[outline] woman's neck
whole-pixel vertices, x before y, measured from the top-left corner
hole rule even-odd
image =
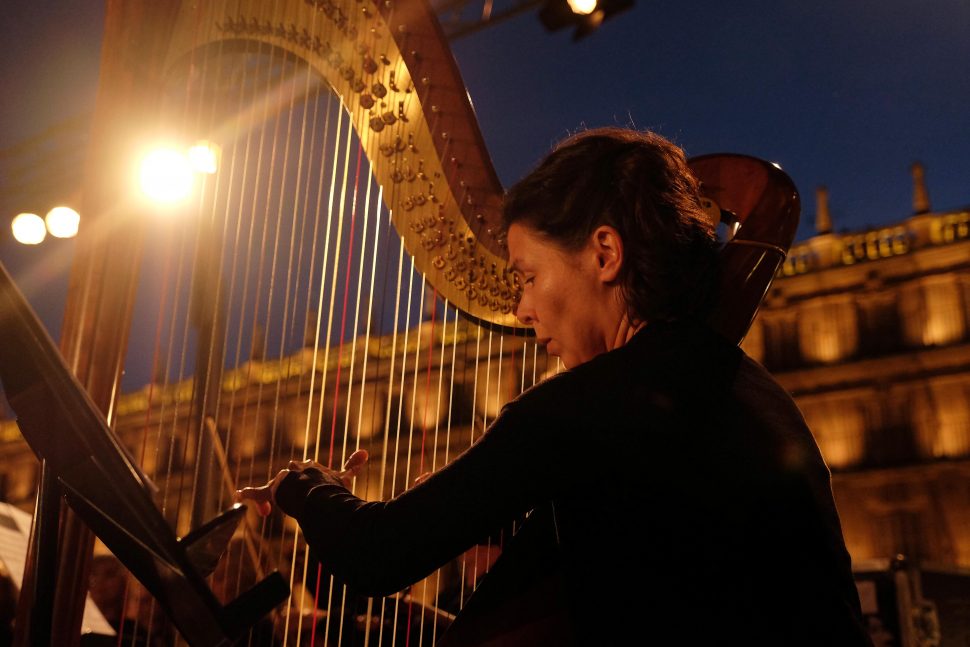
[[[629,342],[637,332],[646,325],[646,321],[631,322],[626,314],[621,319],[617,328],[612,345],[610,346],[609,350],[613,350],[622,346]]]

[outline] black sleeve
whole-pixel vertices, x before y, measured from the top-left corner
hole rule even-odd
[[[536,390],[506,406],[483,437],[463,454],[422,483],[387,502],[364,502],[345,489],[335,477],[313,470],[287,476],[278,489],[275,497],[282,510],[297,519],[312,550],[327,570],[349,586],[368,595],[386,595],[420,579],[459,554],[494,529],[534,508],[538,503],[567,492],[576,476],[566,477],[565,448],[577,445],[563,437],[570,435],[561,416],[562,402],[556,407],[542,405],[558,399],[542,397],[541,388],[538,396],[530,397]],[[574,464],[572,475],[580,473]]]

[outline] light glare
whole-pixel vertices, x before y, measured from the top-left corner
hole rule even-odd
[[[185,199],[192,190],[193,178],[192,166],[187,156],[174,149],[163,148],[152,151],[143,159],[140,170],[140,182],[142,190],[149,198],[161,203],[171,204]]]
[[[567,0],[567,3],[573,12],[580,15],[588,15],[593,13],[597,6],[597,0]]]
[[[47,231],[53,236],[59,238],[70,238],[75,236],[78,231],[80,217],[77,211],[69,207],[63,206],[59,206],[51,209],[47,214],[45,218]]]
[[[35,245],[41,243],[44,239],[46,235],[46,230],[43,219],[37,214],[29,213],[19,213],[13,220],[11,224],[12,233],[15,239],[22,244],[29,245]]]
[[[204,140],[198,142],[188,150],[188,157],[195,171],[206,174],[216,174],[218,167],[218,163],[221,152],[220,147],[215,143]]]

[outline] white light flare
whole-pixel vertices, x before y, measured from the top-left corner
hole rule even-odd
[[[53,236],[59,238],[73,238],[78,232],[80,216],[76,210],[66,206],[58,206],[51,209],[47,214],[45,218],[46,226],[47,231]]]
[[[46,228],[43,220],[39,215],[31,213],[20,213],[13,220],[11,224],[12,233],[14,237],[19,243],[27,245],[36,245],[42,243],[46,236]]]
[[[201,140],[188,149],[188,158],[194,170],[199,173],[206,174],[215,174],[218,169],[219,161],[221,154],[221,148],[215,143],[205,140]]]
[[[598,4],[597,0],[567,0],[567,4],[574,13],[580,15],[591,15],[596,9]]]
[[[182,201],[188,197],[192,190],[194,180],[192,164],[186,155],[174,149],[168,148],[160,148],[149,153],[142,161],[140,167],[140,185],[144,194],[154,201],[164,204],[172,204]]]

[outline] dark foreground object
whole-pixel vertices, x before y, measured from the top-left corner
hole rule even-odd
[[[277,571],[223,607],[203,580],[215,566],[246,509],[237,505],[179,540],[153,501],[154,487],[108,427],[102,415],[64,363],[60,353],[6,271],[0,263],[0,377],[7,400],[15,412],[21,432],[65,496],[70,506],[159,602],[187,642],[195,647],[229,645],[289,595],[289,588]],[[38,595],[53,595],[53,581],[38,586]],[[45,531],[57,533],[56,526]]]

